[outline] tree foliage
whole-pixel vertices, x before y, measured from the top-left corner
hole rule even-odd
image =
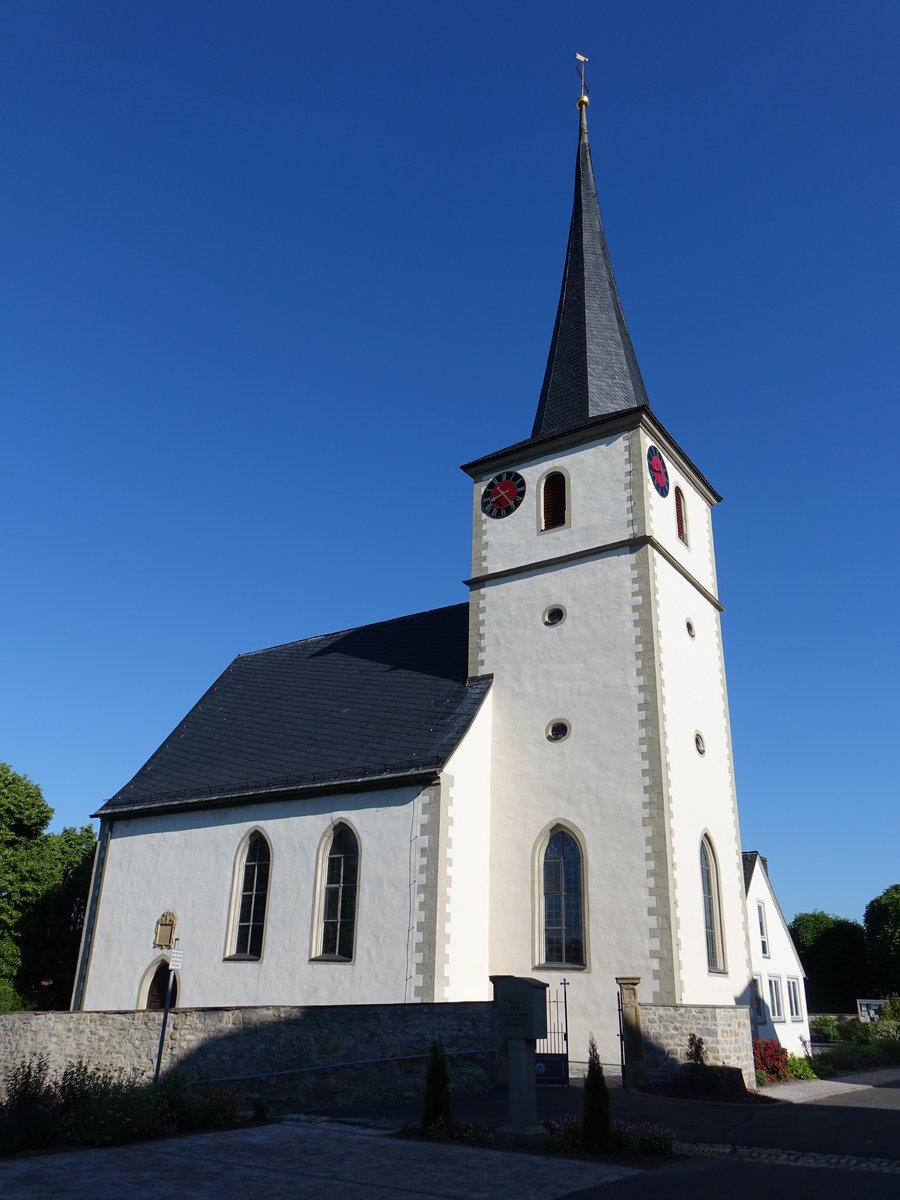
[[[874,984],[878,994],[884,996],[900,993],[900,884],[893,884],[879,896],[870,901],[866,908],[864,918],[870,966]]]
[[[68,1008],[75,969],[95,839],[92,827],[68,828],[57,834],[44,832],[54,813],[43,797],[39,786],[4,763],[0,763],[0,1011],[23,1007]]]
[[[857,998],[868,996],[872,987],[868,965],[865,928],[858,922],[817,911],[797,914],[790,926],[790,932],[807,976],[806,987],[808,1007],[811,1012],[855,1012]]]

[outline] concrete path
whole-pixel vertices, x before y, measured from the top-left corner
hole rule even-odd
[[[7,1200],[125,1200],[140,1196],[176,1196],[183,1200],[245,1200],[249,1197],[343,1200],[413,1200],[555,1200],[630,1177],[638,1172],[616,1166],[461,1146],[395,1139],[381,1130],[312,1122],[290,1123],[104,1149],[78,1151],[0,1161],[0,1196]]]

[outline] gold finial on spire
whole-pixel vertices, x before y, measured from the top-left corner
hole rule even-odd
[[[576,104],[580,112],[580,118],[581,130],[585,135],[587,130],[586,115],[586,110],[590,103],[589,94],[585,86],[584,77],[585,63],[589,61],[587,57],[576,52],[575,56],[580,66],[576,68],[580,76],[581,82],[581,93]]]

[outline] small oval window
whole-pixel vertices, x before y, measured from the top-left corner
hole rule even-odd
[[[566,612],[564,608],[560,606],[551,606],[544,611],[543,618],[543,623],[548,626],[553,626],[561,623],[565,620]]]
[[[704,756],[706,751],[704,738],[701,733],[697,732],[695,735],[695,746],[699,755]]]
[[[548,740],[557,742],[563,740],[569,735],[570,727],[566,721],[558,720],[550,723],[547,728],[546,733]]]
[[[686,629],[688,634],[691,639],[694,639],[696,635],[694,624],[690,619],[686,619]]]

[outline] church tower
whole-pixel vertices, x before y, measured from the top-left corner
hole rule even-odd
[[[615,283],[597,199],[587,127],[588,97],[582,93],[573,208],[558,313],[531,437],[464,466],[474,482],[473,564],[470,585],[469,676],[494,675],[490,850],[490,972],[535,976],[552,984],[569,980],[571,1056],[585,1057],[588,1031],[595,1032],[604,1061],[617,1062],[617,977],[638,977],[641,1004],[747,1004],[751,972],[711,518],[719,496],[650,409]]]

